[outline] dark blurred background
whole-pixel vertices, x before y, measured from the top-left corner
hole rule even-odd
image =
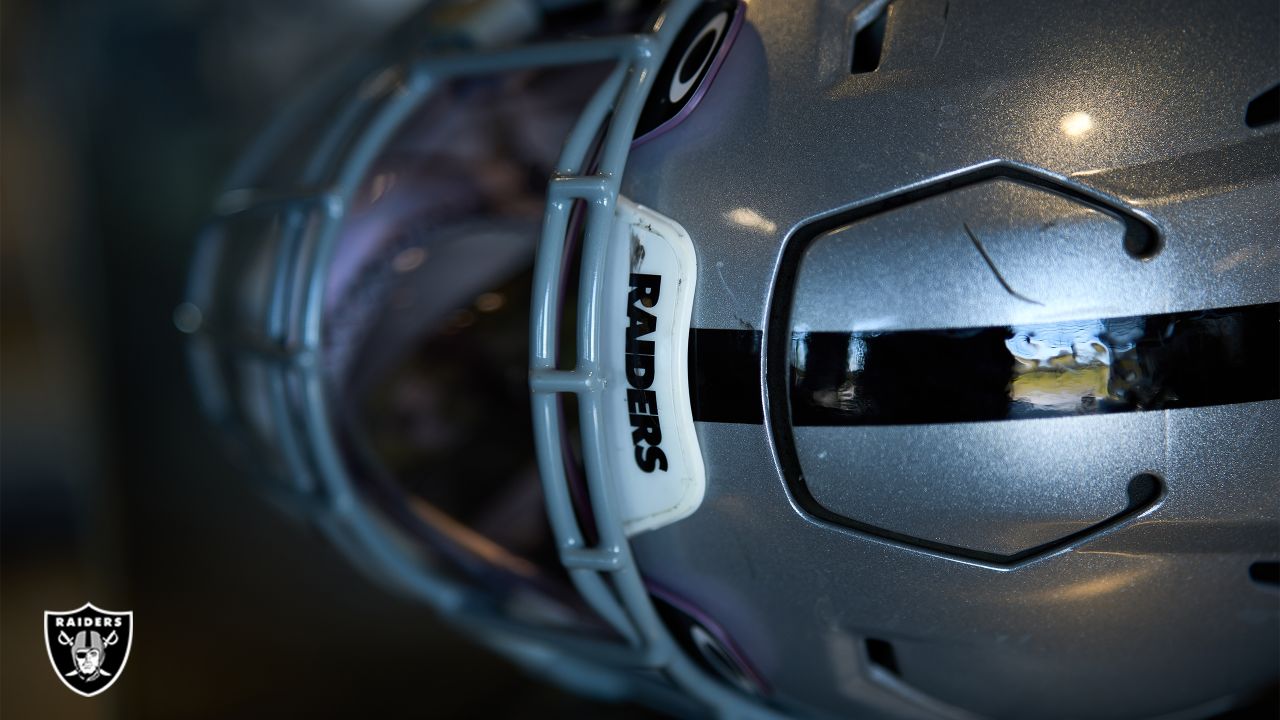
[[[0,535],[0,715],[4,718],[191,718],[296,715],[362,717],[647,717],[636,707],[598,706],[540,685],[442,626],[425,609],[371,584],[310,531],[271,508],[225,463],[195,408],[172,311],[181,298],[194,237],[237,153],[301,81],[374,38],[414,8],[412,0],[7,0],[0,4],[0,158]],[[71,610],[88,601],[111,610],[134,610],[136,631],[127,670],[107,693],[88,700],[68,692],[54,675],[42,641],[43,610]]]

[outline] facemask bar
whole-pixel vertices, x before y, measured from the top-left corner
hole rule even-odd
[[[284,476],[276,488],[285,506],[302,512],[361,567],[419,597],[499,651],[577,690],[618,697],[642,693],[688,713],[687,702],[651,675],[638,672],[611,673],[606,667],[659,670],[720,717],[776,717],[705,673],[684,656],[654,610],[618,517],[603,448],[602,389],[610,379],[600,362],[604,262],[622,174],[639,115],[660,65],[698,0],[672,0],[648,34],[562,42],[452,56],[421,57],[374,74],[337,112],[292,192],[269,194],[237,189],[224,194],[198,244],[186,301],[174,314],[179,329],[192,335],[188,355],[205,414],[234,438],[255,434],[235,417],[236,401],[219,353],[250,359],[263,371],[264,413]],[[327,272],[343,219],[368,168],[402,123],[441,84],[462,76],[613,61],[616,67],[588,104],[566,142],[549,187],[543,234],[535,260],[531,360],[535,444],[549,517],[563,563],[584,600],[626,640],[623,645],[515,622],[469,599],[473,589],[425,568],[415,550],[357,497],[341,453],[330,414],[322,358],[323,297]],[[202,308],[212,307],[224,232],[233,219],[255,216],[279,217],[276,248],[268,261],[270,296],[251,329],[205,323]],[[557,305],[569,214],[576,199],[587,203],[578,312],[576,368],[557,371],[555,353],[560,331]],[[599,541],[588,548],[575,517],[563,463],[557,395],[576,395],[581,417],[584,462]],[[318,104],[306,98],[283,120],[267,130],[232,180],[231,188],[252,187],[267,157]],[[592,145],[604,128],[597,169],[588,173]]]
[[[685,657],[658,616],[634,560],[617,511],[610,466],[604,455],[603,390],[609,382],[626,382],[622,377],[612,377],[601,361],[602,338],[600,314],[604,305],[606,253],[623,173],[640,112],[659,69],[677,34],[697,5],[696,1],[674,0],[657,21],[652,35],[639,39],[629,57],[624,57],[588,106],[568,140],[549,188],[545,224],[535,264],[531,335],[531,387],[533,394],[535,443],[551,524],[558,541],[561,559],[582,596],[630,643],[641,666],[664,670],[681,685],[726,717],[773,717],[772,713],[710,678]],[[560,332],[557,302],[571,210],[579,199],[587,204],[577,311],[576,366],[571,370],[556,369]],[[583,460],[599,541],[588,547],[575,515],[564,465],[557,400],[560,394],[574,394],[579,406]],[[595,170],[588,169],[590,145],[602,127],[606,129]]]

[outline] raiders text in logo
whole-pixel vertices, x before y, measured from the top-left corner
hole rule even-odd
[[[628,301],[628,325],[626,333],[626,375],[629,386],[627,397],[636,465],[645,472],[650,473],[657,469],[666,472],[668,465],[666,456],[660,447],[662,436],[659,420],[656,393],[650,390],[654,380],[654,341],[639,339],[654,333],[657,326],[657,318],[645,309],[656,307],[660,294],[661,276],[654,274],[631,273]]]
[[[131,645],[134,613],[105,611],[87,603],[76,610],[61,612],[46,611],[44,615],[45,642],[50,660],[57,675],[68,688],[84,697],[91,697],[104,691],[117,680],[127,661]]]

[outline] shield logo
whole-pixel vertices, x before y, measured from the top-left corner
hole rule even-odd
[[[59,678],[69,689],[85,697],[98,695],[114,684],[124,669],[131,647],[134,613],[106,611],[87,603],[76,610],[60,612],[47,611],[43,614],[46,646],[51,663]]]

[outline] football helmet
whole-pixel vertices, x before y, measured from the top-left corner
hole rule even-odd
[[[367,52],[314,84],[267,129],[235,169],[199,242],[186,301],[177,309],[202,405],[235,457],[283,507],[317,526],[371,576],[418,597],[479,640],[550,680],[602,698],[636,698],[683,717],[1202,717],[1249,702],[1280,673],[1280,450],[1280,244],[1277,4],[967,2],[960,0],[680,0],[593,5],[561,0],[488,0],[430,5]]]

